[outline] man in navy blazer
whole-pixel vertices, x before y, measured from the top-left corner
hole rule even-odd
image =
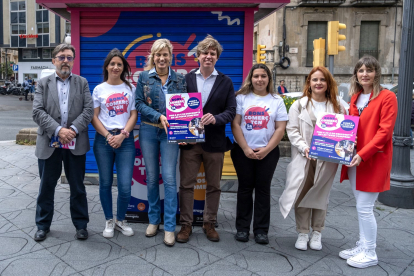
[[[189,145],[181,146],[180,161],[180,217],[181,229],[177,236],[177,242],[187,242],[192,232],[194,193],[194,185],[197,184],[197,176],[202,161],[204,165],[207,185],[206,190],[205,208],[203,214],[203,229],[210,241],[219,241],[219,235],[215,229],[215,225],[221,192],[220,183],[224,158],[224,153],[232,148],[232,143],[225,133],[225,128],[226,124],[233,121],[236,113],[236,105],[235,94],[233,84],[230,78],[215,69],[215,65],[222,51],[222,47],[216,39],[209,35],[197,45],[197,56],[201,67],[193,70],[186,75],[187,88],[187,92],[200,92],[202,97],[203,111],[204,114],[201,121],[205,129],[205,142]]]

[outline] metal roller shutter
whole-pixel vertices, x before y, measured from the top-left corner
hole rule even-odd
[[[153,42],[159,38],[168,38],[174,46],[173,55],[172,69],[179,73],[186,73],[199,66],[195,56],[195,48],[198,42],[205,38],[207,34],[214,36],[222,45],[224,50],[216,65],[217,69],[230,77],[233,81],[236,92],[242,82],[243,68],[244,12],[229,12],[189,11],[181,12],[151,11],[94,12],[82,11],[80,15],[80,63],[81,75],[87,79],[92,93],[95,86],[103,81],[103,61],[111,49],[117,48],[124,53],[132,69],[132,82],[135,86],[139,72],[143,71],[144,64]],[[92,150],[87,153],[86,173],[97,173],[97,167]],[[95,131],[90,124],[89,129],[91,147],[93,146]],[[233,140],[230,124],[226,126],[226,134]]]

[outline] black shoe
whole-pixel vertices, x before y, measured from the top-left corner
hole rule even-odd
[[[235,236],[235,239],[238,241],[244,242],[248,242],[249,240],[249,233],[245,232],[237,232]]]
[[[267,234],[257,234],[256,236],[255,234],[255,239],[256,243],[261,244],[268,244],[269,242]]]
[[[34,240],[37,241],[42,241],[46,239],[47,235],[50,231],[51,230],[43,230],[39,229],[35,234],[34,236]]]
[[[76,232],[76,233],[75,237],[80,240],[86,240],[88,237],[88,231],[85,229],[78,229]]]

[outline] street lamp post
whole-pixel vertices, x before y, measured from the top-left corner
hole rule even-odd
[[[410,132],[410,127],[413,84],[414,70],[412,63],[414,59],[414,1],[409,0],[405,0],[403,4],[402,38],[398,86],[398,113],[393,136],[393,154],[391,174],[391,190],[379,194],[378,200],[385,205],[409,209],[414,209],[414,177],[411,172],[410,157],[410,147],[411,143]]]

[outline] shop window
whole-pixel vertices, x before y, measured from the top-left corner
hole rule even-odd
[[[11,40],[11,47],[17,48],[18,47],[26,47],[26,37],[21,37],[20,35],[26,35],[26,2],[22,1],[10,0],[10,18]]]
[[[64,22],[66,22],[65,27],[65,34],[69,34],[70,36],[71,32],[71,23],[67,21]]]
[[[51,55],[52,49],[42,49],[42,58],[45,59],[51,59]]]
[[[320,39],[318,38],[326,39],[327,35],[327,21],[310,21],[308,22],[307,43],[306,68],[307,67],[313,67],[313,43],[314,39]]]
[[[22,58],[25,59],[37,59],[38,57],[38,50],[36,49],[23,49],[22,52]]]
[[[49,11],[47,10],[43,7],[37,4],[36,7],[37,7],[36,14],[37,34],[38,36],[36,42],[37,47],[48,47],[49,45]]]
[[[360,32],[359,56],[359,58],[363,57],[365,55],[370,55],[378,59],[379,55],[379,51],[378,47],[379,43],[379,31],[380,21],[361,21]]]

